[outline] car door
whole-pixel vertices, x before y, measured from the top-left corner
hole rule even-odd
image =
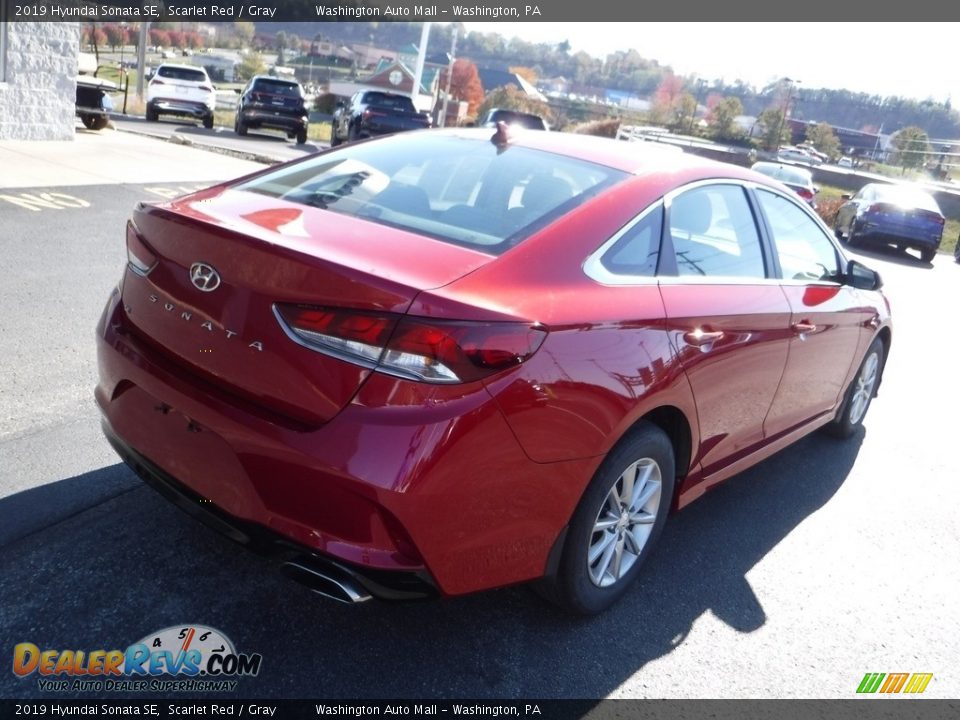
[[[769,233],[782,280],[782,286],[791,308],[791,335],[788,358],[781,382],[764,424],[765,434],[771,436],[787,431],[835,409],[856,358],[862,325],[870,316],[870,311],[860,300],[859,291],[843,283],[840,255],[833,241],[811,214],[791,198],[773,190],[757,188],[755,194]]]
[[[765,248],[748,195],[740,183],[718,182],[703,184],[666,197],[668,231],[664,235],[664,250],[658,274],[669,329],[677,354],[688,378],[696,402],[701,442],[695,461],[701,463],[705,478],[746,454],[764,442],[763,423],[779,385],[787,357],[790,336],[790,306],[773,273],[769,248]]]

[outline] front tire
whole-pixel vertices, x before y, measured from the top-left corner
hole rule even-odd
[[[850,438],[861,425],[881,379],[884,365],[884,346],[880,338],[875,338],[869,347],[855,377],[848,388],[843,404],[836,418],[823,428],[832,436],[842,439]]]
[[[614,448],[601,465],[584,494],[570,524],[556,577],[543,580],[544,595],[571,613],[593,615],[609,608],[625,594],[636,579],[664,526],[673,496],[675,465],[673,447],[667,435],[658,427],[646,422],[639,425]]]

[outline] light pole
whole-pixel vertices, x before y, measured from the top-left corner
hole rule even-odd
[[[787,83],[787,94],[781,117],[776,140],[776,151],[778,155],[781,147],[782,133],[789,109],[795,84],[798,84],[802,81],[784,77],[781,82]]]

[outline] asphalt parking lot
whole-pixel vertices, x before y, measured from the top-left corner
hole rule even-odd
[[[174,508],[125,470],[102,437],[92,396],[95,377],[93,326],[125,262],[122,228],[133,204],[245,172],[248,166],[214,167],[211,154],[179,147],[194,163],[156,179],[131,177],[0,188],[0,333],[5,339],[0,387],[0,572],[5,590],[0,606],[0,651],[24,641],[51,648],[121,648],[161,628],[194,622],[221,629],[241,650],[263,654],[262,671],[225,695],[254,698],[759,697],[852,698],[865,672],[933,672],[926,697],[952,698],[960,694],[960,546],[960,459],[954,449],[960,389],[953,380],[960,342],[949,326],[960,292],[960,267],[942,255],[931,266],[890,252],[861,255],[883,274],[894,311],[894,342],[881,392],[867,416],[864,430],[847,443],[813,435],[718,488],[670,520],[640,584],[613,610],[589,620],[568,617],[548,607],[525,588],[509,588],[469,597],[405,605],[371,603],[348,607],[318,598]],[[22,679],[0,672],[0,697],[45,697],[35,678]]]

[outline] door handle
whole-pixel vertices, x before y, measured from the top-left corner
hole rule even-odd
[[[795,323],[791,326],[794,333],[802,335],[803,334],[811,333],[817,330],[817,325],[809,322],[808,320]]]
[[[724,335],[723,331],[705,331],[699,328],[693,331],[688,331],[683,334],[683,339],[687,344],[699,347],[703,347],[711,344],[721,339]]]

